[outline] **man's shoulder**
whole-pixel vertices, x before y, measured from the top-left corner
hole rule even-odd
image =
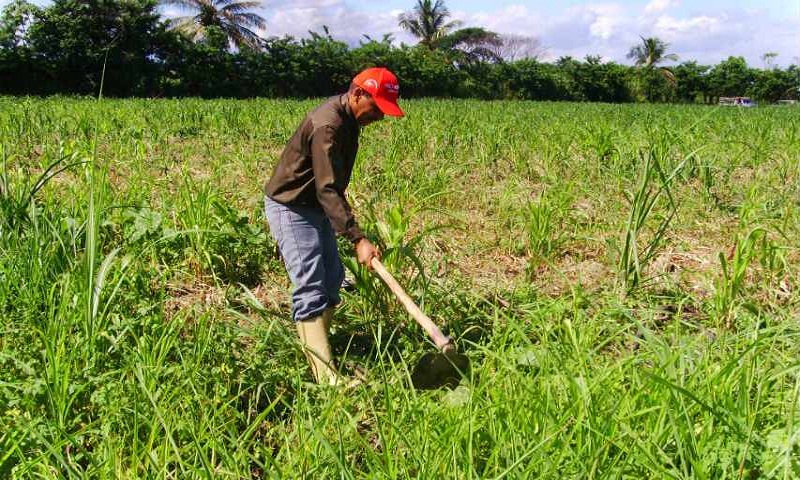
[[[343,125],[345,118],[346,112],[342,104],[341,95],[337,95],[329,98],[309,114],[314,130],[323,127],[330,127],[336,130]]]

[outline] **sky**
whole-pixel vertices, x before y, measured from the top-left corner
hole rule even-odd
[[[779,53],[772,64],[784,66],[800,63],[800,0],[669,0],[547,1],[496,0],[491,2],[474,0],[446,1],[453,18],[462,21],[464,26],[480,26],[502,34],[516,34],[538,38],[545,49],[544,60],[553,60],[565,55],[582,58],[588,55],[598,55],[605,60],[628,64],[626,52],[643,37],[655,36],[669,43],[669,51],[678,55],[680,61],[696,60],[704,64],[713,64],[730,56],[744,56],[751,66],[764,67],[762,55],[767,52]],[[397,15],[414,7],[415,0],[264,0],[257,12],[267,19],[267,29],[261,33],[263,37],[290,35],[298,38],[308,36],[308,30],[321,31],[326,24],[335,38],[356,46],[364,33],[380,39],[384,33],[393,33],[396,42],[415,43],[415,39],[398,27]],[[185,14],[174,7],[161,7],[165,17]],[[0,0],[1,6],[10,0]]]

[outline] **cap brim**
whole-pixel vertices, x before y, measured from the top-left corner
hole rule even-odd
[[[404,113],[396,103],[382,98],[377,97],[373,97],[377,105],[384,114],[386,115],[398,117],[403,117]]]

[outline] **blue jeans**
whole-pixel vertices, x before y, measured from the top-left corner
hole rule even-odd
[[[341,302],[339,292],[345,273],[338,252],[335,233],[325,213],[320,209],[298,206],[283,205],[265,196],[265,212],[272,236],[277,243],[285,266],[294,287],[292,294],[292,316],[295,321],[302,321],[322,314],[325,309],[334,307]]]

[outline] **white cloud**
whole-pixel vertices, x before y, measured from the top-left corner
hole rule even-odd
[[[265,10],[273,10],[284,9],[289,7],[293,8],[302,9],[312,8],[321,9],[338,6],[344,3],[340,0],[265,0],[261,2]]]
[[[494,11],[483,11],[469,14],[462,11],[453,11],[453,17],[458,20],[463,21],[466,25],[473,26],[480,26],[493,31],[508,33],[531,35],[531,30],[539,29],[537,23],[531,20],[538,17],[538,13],[529,11],[527,6],[521,5],[510,5]]]
[[[676,0],[653,0],[645,6],[644,11],[645,14],[654,14],[658,13],[663,12],[671,8],[679,6],[680,2]]]
[[[394,33],[399,40],[412,41],[411,37],[405,37],[399,29],[397,17],[403,11],[395,10],[378,13],[370,13],[350,8],[344,0],[302,0],[298,2],[285,0],[278,2],[269,2],[264,14],[267,24],[265,36],[277,36],[290,35],[296,37],[308,37],[308,30],[321,32],[324,25],[328,26],[333,37],[354,45],[366,34],[378,39],[385,33]]]
[[[666,15],[658,17],[653,27],[656,34],[661,36],[674,37],[679,35],[694,34],[702,33],[707,34],[719,31],[726,24],[731,25],[727,20],[724,15],[719,17],[704,16],[699,16],[681,19],[677,19]]]
[[[590,33],[594,36],[606,40],[612,37],[623,25],[623,23],[619,17],[603,15],[598,15],[589,27]]]
[[[508,13],[509,7],[465,17],[467,24],[485,26],[495,31],[538,36],[549,53],[548,58],[553,59],[566,55],[582,58],[588,55],[597,55],[620,62],[629,63],[625,56],[630,47],[641,41],[640,37],[656,36],[670,43],[670,51],[678,54],[680,60],[696,60],[701,63],[713,64],[732,55],[745,57],[750,65],[761,66],[760,56],[767,51],[780,52],[777,63],[785,66],[798,60],[794,58],[800,56],[800,16],[788,14],[779,19],[773,18],[765,9],[747,10],[741,9],[707,10],[697,7],[691,15],[679,15],[675,8],[680,4],[675,0],[653,0],[645,6],[634,8],[618,3],[585,4],[568,8],[554,15],[523,8],[514,11],[513,15]]]

